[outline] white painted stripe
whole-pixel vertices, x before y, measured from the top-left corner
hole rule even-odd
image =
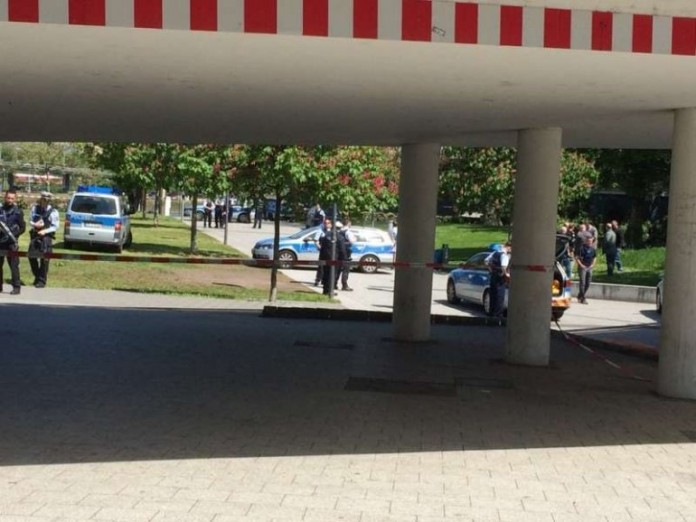
[[[106,0],[106,26],[130,27],[134,26],[134,1],[114,0]]]
[[[378,39],[393,40],[402,40],[402,0],[379,0],[378,5]]]
[[[47,23],[68,24],[68,0],[39,0],[39,23]]]
[[[525,7],[523,11],[522,46],[525,47],[543,47],[544,43],[544,34],[545,20],[544,16],[545,12],[543,8],[531,7]]]
[[[9,8],[8,4],[8,0],[0,0],[0,22],[9,20],[8,19],[8,10]]]
[[[453,43],[455,39],[455,3],[451,2],[432,1],[432,18],[431,37],[433,42],[440,42]]]
[[[479,4],[479,11],[478,43],[484,45],[500,45],[500,6],[494,5],[487,5]]]
[[[224,32],[244,32],[244,0],[218,0],[218,30]]]
[[[286,34],[301,35],[303,28],[303,0],[279,0],[277,3],[277,30],[279,34]]]
[[[163,28],[168,29],[186,30],[190,28],[190,0],[163,0],[162,7],[162,22]]]
[[[632,52],[633,46],[633,14],[614,13],[613,18],[612,47],[612,51],[623,52]]]
[[[571,49],[578,50],[591,50],[592,34],[592,12],[583,10],[572,10],[571,15]]]
[[[673,21],[672,17],[655,16],[653,19],[653,53],[658,54],[672,54],[672,37]]]
[[[353,0],[329,0],[329,8],[328,33],[330,37],[334,37],[353,38]]]

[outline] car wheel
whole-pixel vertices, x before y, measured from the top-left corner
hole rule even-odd
[[[113,251],[117,254],[121,254],[123,250],[123,245],[119,244],[118,244],[113,247]]]
[[[203,221],[204,218],[204,214],[201,212],[196,212],[196,220],[199,221]]]
[[[551,319],[554,321],[559,321],[562,317],[564,315],[565,309],[553,309],[552,312]]]
[[[656,308],[657,312],[661,314],[662,312],[662,298],[661,293],[659,289],[657,289],[656,292]]]
[[[295,253],[289,250],[281,250],[278,255],[278,259],[280,264],[280,267],[285,269],[293,267],[293,263],[298,259]]]
[[[452,279],[448,279],[447,284],[446,290],[447,296],[447,301],[451,304],[456,304],[460,301],[457,296],[454,282]]]
[[[364,265],[360,265],[360,270],[364,273],[370,274],[374,273],[378,270],[380,261],[376,256],[372,255],[366,255],[360,259],[360,262],[373,263],[377,264]]]
[[[240,223],[250,223],[250,218],[249,214],[241,214],[237,217],[237,221]]]
[[[126,240],[124,243],[123,247],[125,248],[129,248],[132,244],[133,239],[132,232],[129,230]]]
[[[486,315],[490,315],[491,311],[490,293],[489,289],[486,289],[483,294],[482,301],[484,311]]]

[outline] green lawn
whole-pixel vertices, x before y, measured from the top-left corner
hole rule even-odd
[[[52,260],[49,274],[49,285],[54,287],[123,290],[150,293],[180,294],[248,300],[267,300],[270,285],[270,270],[238,265],[204,265],[75,261],[71,260]],[[133,218],[132,225],[134,240],[131,248],[124,250],[123,255],[189,257],[190,228],[185,224],[175,219],[160,219],[160,225],[156,227],[151,219]],[[243,258],[243,254],[200,232],[197,234],[198,250],[196,257]],[[326,301],[325,297],[310,290],[279,292],[278,300]],[[80,253],[109,254],[96,249],[82,250],[64,248],[60,229],[54,247],[54,253]],[[31,280],[31,273],[28,261],[24,259],[20,263],[22,279],[28,284]],[[27,233],[20,238],[20,250],[27,251],[29,238]]]
[[[598,250],[598,258],[593,278],[596,282],[636,285],[653,286],[657,284],[661,273],[664,269],[665,247],[655,247],[637,250],[625,249],[622,253],[623,273],[615,273],[612,277],[606,276],[606,262],[602,253]],[[457,224],[450,223],[437,225],[435,248],[439,248],[444,244],[448,244],[450,253],[449,262],[453,266],[464,261],[477,252],[486,250],[491,243],[501,243],[507,240],[509,230],[505,227],[496,227],[468,224]]]

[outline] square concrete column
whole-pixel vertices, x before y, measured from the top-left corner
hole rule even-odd
[[[415,263],[433,263],[434,251],[440,146],[435,144],[415,144],[402,146],[401,173],[399,189],[399,204],[397,249],[396,258],[397,262]],[[430,330],[433,269],[424,268],[397,268],[395,276],[393,311],[394,339],[401,341],[417,342],[430,340]]]
[[[508,363],[535,366],[545,366],[549,364],[550,347],[551,291],[555,254],[555,239],[560,173],[561,147],[562,132],[560,128],[521,130],[518,136],[518,156],[514,198],[511,266],[511,281],[509,291],[505,358]],[[537,267],[545,267],[541,272]]]
[[[661,336],[659,351],[658,393],[677,398],[696,399],[696,308],[695,296],[696,290],[696,108],[676,110],[674,127],[669,197],[667,239]]]

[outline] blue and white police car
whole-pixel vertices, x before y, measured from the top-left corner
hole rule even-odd
[[[81,245],[103,246],[118,253],[122,252],[123,248],[129,247],[132,242],[132,235],[130,219],[130,208],[118,191],[112,187],[90,186],[79,186],[76,192],[72,195],[67,210],[64,225],[64,247],[70,248]]]
[[[351,246],[353,260],[372,264],[360,266],[360,271],[367,273],[373,273],[378,269],[380,263],[391,263],[393,259],[394,245],[387,232],[375,228],[351,227],[351,231],[357,239]],[[294,234],[279,238],[279,260],[282,268],[291,268],[293,261],[317,261],[319,252],[317,242],[322,231],[320,226],[300,230]],[[252,257],[256,259],[273,260],[273,238],[267,238],[257,242],[252,250]]]

